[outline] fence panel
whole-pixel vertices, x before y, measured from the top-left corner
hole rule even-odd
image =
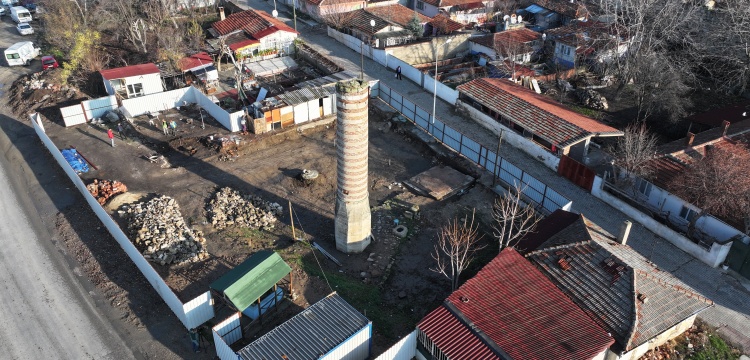
[[[212,328],[212,332],[216,353],[221,360],[236,360],[240,357],[231,349],[230,345],[239,340],[242,336],[240,322],[240,314],[239,312],[232,315]]]
[[[38,114],[31,114],[30,119],[35,130],[40,139],[51,154],[57,160],[58,164],[81,193],[98,218],[116,241],[157,292],[187,329],[190,325],[184,312],[184,306],[177,296],[168,286],[161,277],[130,241],[126,235],[87,189],[84,183],[64,158],[60,151],[48,136],[47,136],[41,123]]]
[[[405,116],[411,119],[415,118],[415,110],[416,106],[417,105],[405,98],[403,98],[402,105],[402,111],[401,111],[404,115]]]
[[[376,360],[410,360],[416,356],[416,342],[417,338],[416,333],[416,329],[408,335],[402,339],[386,351],[377,357]]]
[[[415,112],[416,116],[414,120],[417,124],[419,126],[423,128],[423,129],[427,129],[428,126],[430,121],[430,114],[425,110],[420,107],[417,107]]]

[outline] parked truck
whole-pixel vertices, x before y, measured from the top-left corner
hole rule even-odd
[[[41,50],[33,43],[29,41],[25,41],[23,42],[19,42],[12,45],[5,50],[5,58],[9,66],[25,65],[29,65],[33,59],[39,56]]]

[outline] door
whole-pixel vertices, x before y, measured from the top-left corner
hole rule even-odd
[[[750,245],[742,243],[740,240],[734,240],[726,261],[730,268],[740,274],[744,277],[750,279]]]
[[[562,155],[558,167],[558,174],[567,178],[577,185],[589,191],[590,193],[595,176],[595,172],[591,169],[569,157],[566,155]]]

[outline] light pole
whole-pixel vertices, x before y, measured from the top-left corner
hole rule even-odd
[[[437,83],[438,65],[438,61],[437,52],[438,48],[436,45],[435,50],[435,69],[434,76],[433,81],[434,79],[433,99],[432,120],[433,125],[435,120],[436,106],[436,97]],[[452,38],[448,38],[442,46],[444,46],[448,44],[452,41]]]
[[[297,31],[296,11],[296,0],[293,0],[293,12],[294,26],[294,30]]]

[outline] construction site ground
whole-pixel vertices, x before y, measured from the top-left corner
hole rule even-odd
[[[435,261],[431,258],[438,228],[453,217],[467,215],[476,207],[484,230],[488,229],[493,194],[483,186],[476,186],[461,196],[440,202],[412,194],[402,185],[403,181],[434,166],[461,160],[441,157],[411,134],[409,123],[391,121],[394,112],[378,100],[370,100],[370,200],[373,211],[373,241],[363,254],[347,255],[335,250],[333,218],[336,182],[335,123],[322,121],[320,126],[300,131],[293,128],[260,135],[230,133],[204,112],[203,125],[197,108],[188,107],[163,113],[157,118],[139,117],[125,127],[125,139],[116,136],[115,147],[111,147],[105,131],[115,123],[85,124],[65,128],[59,118],[43,118],[47,133],[61,149],[73,146],[96,168],[81,176],[86,183],[99,179],[119,180],[128,187],[128,193],[115,197],[105,206],[124,228],[126,223],[117,214],[118,206],[155,194],[170,196],[176,200],[186,223],[206,234],[209,259],[200,262],[169,266],[153,265],[184,303],[208,290],[211,283],[259,249],[277,250],[293,268],[293,301],[282,312],[269,315],[262,328],[254,331],[256,337],[335,290],[374,322],[372,355],[377,355],[414,329],[416,322],[443,300],[450,290],[448,280],[430,269]],[[126,323],[157,336],[172,355],[182,358],[189,348],[185,330],[89,210],[79,196],[76,205],[59,212],[56,226],[68,252],[80,262],[80,267]],[[273,231],[231,228],[219,231],[212,229],[205,207],[216,190],[225,186],[281,204],[285,210]],[[310,185],[297,178],[303,168],[317,170],[321,175]],[[342,263],[341,268],[310,247],[311,242],[318,243]],[[163,135],[161,119],[177,121],[177,135]],[[393,234],[395,219],[408,226],[410,235],[402,239]],[[306,241],[293,241],[288,202],[292,203],[296,236]],[[171,355],[146,347],[139,349],[146,357]],[[475,270],[497,252],[487,248]],[[16,108],[29,106],[23,96],[12,100]],[[409,219],[404,214],[419,206],[418,218]],[[201,356],[211,357],[214,349],[211,345]]]

